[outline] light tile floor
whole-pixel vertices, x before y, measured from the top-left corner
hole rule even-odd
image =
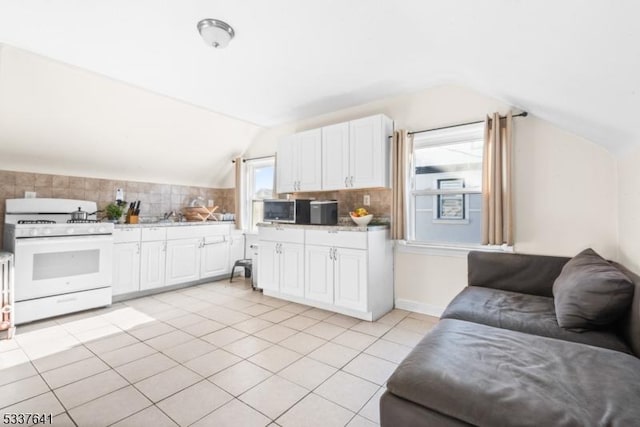
[[[231,285],[226,280],[117,303],[109,307],[18,327],[14,341],[0,340],[0,407],[3,413],[52,413],[54,425],[63,426],[241,426],[369,426],[379,424],[378,403],[390,374],[417,343],[437,322],[437,318],[395,309],[376,322],[367,322],[323,310],[268,297],[252,290],[247,282],[240,279]]]

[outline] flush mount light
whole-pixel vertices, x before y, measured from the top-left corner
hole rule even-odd
[[[214,19],[203,19],[196,25],[201,36],[207,45],[213,46],[215,48],[225,48],[234,36],[235,33],[232,27],[226,23],[222,21]]]

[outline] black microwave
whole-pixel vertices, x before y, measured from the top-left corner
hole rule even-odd
[[[288,223],[301,224],[310,224],[310,199],[294,199],[290,200],[282,199],[268,199],[264,201],[264,208],[263,221],[266,222]]]

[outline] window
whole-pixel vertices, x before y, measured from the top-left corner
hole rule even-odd
[[[274,187],[275,157],[270,157],[253,160],[246,160],[245,165],[246,188],[245,195],[245,207],[244,211],[246,216],[246,229],[250,232],[257,232],[256,224],[262,221],[263,217],[263,199],[274,198]]]
[[[409,233],[408,240],[423,243],[468,244],[481,244],[482,198],[482,166],[484,139],[484,124],[475,124],[452,128],[437,130],[414,135],[414,149],[410,171],[409,224]]]

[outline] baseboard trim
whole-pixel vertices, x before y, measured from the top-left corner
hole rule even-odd
[[[445,309],[444,307],[441,307],[430,304],[423,303],[416,301],[399,298],[395,300],[395,308],[411,311],[437,317],[441,316]]]

